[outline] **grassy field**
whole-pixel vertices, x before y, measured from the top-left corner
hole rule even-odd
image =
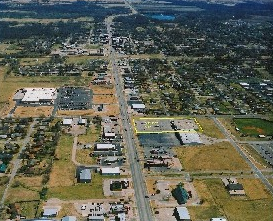
[[[86,134],[80,135],[78,137],[78,142],[83,143],[92,143],[96,142],[99,138],[100,134],[99,128],[95,128],[97,127],[93,124],[88,128],[87,129]]]
[[[247,196],[245,197],[230,197],[223,184],[220,179],[208,179],[204,180],[194,180],[194,185],[200,197],[204,202],[200,207],[188,207],[193,220],[207,219],[213,216],[225,216],[230,221],[252,221],[256,220],[269,221],[273,220],[273,201],[272,196],[268,194],[268,192],[264,190],[263,184],[258,180],[254,179],[239,179],[238,181],[242,183],[245,189]]]
[[[22,216],[26,216],[26,218],[32,218],[36,216],[37,209],[39,206],[39,201],[31,201],[29,202],[24,202],[20,203],[21,209],[21,214]]]
[[[272,135],[273,133],[273,122],[271,121],[256,118],[252,119],[238,119],[238,118],[233,120],[237,128],[239,128],[241,133],[246,134],[250,136],[257,136],[262,134],[265,135]]]
[[[208,220],[213,217],[223,217],[223,212],[222,214],[217,206],[190,206],[188,207],[187,207],[191,216],[191,220]]]
[[[220,139],[224,139],[225,137],[215,124],[212,119],[206,118],[197,118],[197,122],[199,122],[199,123],[203,129],[203,133],[208,136],[211,137]]]
[[[180,147],[174,148],[180,161],[186,171],[194,171],[217,170],[236,170],[234,171],[243,170],[249,170],[250,168],[243,159],[229,142],[221,142],[210,145],[200,146]]]
[[[37,188],[33,187],[31,188],[19,186],[20,187],[13,187],[9,188],[6,200],[5,201],[6,204],[11,203],[23,201],[29,201],[40,200],[40,197],[39,192],[41,189],[42,188]]]
[[[75,184],[68,186],[63,186],[53,187],[49,189],[48,194],[48,198],[58,198],[64,200],[74,200],[78,199],[80,200],[87,199],[101,199],[105,198],[103,194],[103,177],[99,174],[94,174],[93,172],[92,176],[92,180],[91,184]]]
[[[84,64],[88,62],[88,60],[101,59],[106,59],[105,57],[101,56],[90,56],[84,55],[81,55],[77,56],[68,56],[66,61],[68,65],[69,64],[75,63],[78,64]]]
[[[272,197],[264,185],[259,179],[253,178],[240,178],[242,179],[238,179],[238,182],[242,184],[246,193],[248,199],[253,200],[268,199],[272,198]]]
[[[65,186],[70,186],[74,185],[75,181],[75,171],[76,167],[74,165],[71,161],[71,157],[73,141],[73,137],[68,135],[61,135],[58,145],[56,149],[56,158],[59,160],[54,160],[49,182],[49,189],[55,187],[61,188]]]
[[[245,144],[241,145],[243,144],[239,145],[242,146],[245,150],[246,154],[252,157],[249,157],[252,162],[260,169],[264,169],[265,168],[270,167],[270,166],[265,160],[251,145],[247,144]]]
[[[76,153],[76,161],[81,164],[93,165],[98,163],[97,162],[96,157],[90,157],[91,150],[89,149],[78,149]]]
[[[16,176],[12,183],[11,187],[8,190],[7,198],[5,203],[17,202],[26,201],[35,201],[35,200],[39,201],[40,199],[39,191],[42,189],[42,176],[35,176],[31,177],[21,176]]]
[[[77,212],[75,208],[73,203],[65,203],[67,204],[63,204],[62,208],[59,212],[57,218],[63,218],[64,216],[68,216],[72,214],[74,215],[78,213]]]

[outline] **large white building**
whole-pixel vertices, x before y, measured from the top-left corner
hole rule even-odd
[[[53,105],[54,103],[54,101],[57,97],[57,89],[55,88],[21,88],[23,89],[19,89],[14,96],[13,100],[18,101],[19,101],[24,104],[28,104],[45,105]]]

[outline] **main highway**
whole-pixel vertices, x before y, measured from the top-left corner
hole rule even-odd
[[[121,78],[119,75],[119,71],[117,66],[116,59],[117,54],[112,46],[112,31],[111,26],[113,17],[109,16],[106,20],[107,31],[109,36],[109,56],[112,67],[112,69],[116,90],[117,95],[120,108],[120,113],[122,121],[124,133],[124,137],[126,144],[128,156],[129,161],[131,170],[135,193],[136,202],[138,210],[139,218],[142,221],[153,221],[154,219],[149,201],[147,197],[147,191],[143,175],[142,168],[140,164],[137,159],[138,159],[136,144],[134,138],[133,129],[131,125],[129,115],[127,112],[128,108],[125,96],[121,82]]]

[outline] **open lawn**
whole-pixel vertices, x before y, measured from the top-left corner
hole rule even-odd
[[[97,163],[96,157],[90,157],[91,150],[89,149],[77,149],[76,154],[76,161],[81,164],[90,165],[98,164]]]
[[[243,159],[235,149],[229,142],[222,142],[209,145],[204,145],[184,147],[176,147],[175,150],[180,161],[186,171],[195,171],[216,170],[227,170],[227,171],[249,170],[250,169],[246,162]]]
[[[259,180],[253,179],[238,179],[238,181],[242,183],[245,189],[247,196],[245,197],[231,197],[228,193],[220,179],[208,179],[204,180],[194,180],[194,185],[200,197],[204,202],[201,206],[193,207],[188,207],[193,220],[201,220],[206,219],[207,221],[210,217],[208,216],[226,216],[229,221],[252,221],[256,220],[269,221],[273,220],[273,201],[272,196],[267,193],[264,189],[263,185]],[[260,193],[263,199],[262,200],[259,196]]]
[[[16,182],[20,182],[23,186],[30,187],[42,187],[42,181],[43,177],[41,176],[33,176],[29,177],[23,176],[16,176],[14,180]]]
[[[48,198],[58,198],[62,200],[73,200],[80,199],[78,200],[89,199],[100,199],[105,198],[103,194],[103,177],[99,174],[94,174],[93,172],[92,176],[92,180],[91,184],[79,184],[79,183],[72,185],[53,187],[49,189],[48,194]]]
[[[223,209],[224,210],[228,220],[231,221],[252,221],[256,220],[263,221],[272,221],[273,219],[273,203],[272,199],[270,200],[253,200],[255,201],[247,200],[226,200],[222,202],[221,202]]]
[[[92,125],[86,130],[86,134],[79,135],[78,138],[78,142],[83,144],[87,143],[91,143],[91,144],[95,142],[99,139],[100,133],[100,128],[97,128],[94,124],[90,124]]]
[[[264,185],[259,179],[253,178],[240,178],[242,179],[238,179],[238,182],[242,184],[246,193],[247,197],[251,200],[264,199],[272,199],[272,197]]]
[[[29,202],[24,202],[20,203],[21,210],[21,214],[22,216],[26,216],[26,218],[31,218],[36,217],[36,213],[39,206],[39,201],[31,201]]]
[[[12,187],[8,189],[8,192],[7,197],[5,201],[6,204],[11,203],[23,201],[29,201],[40,200],[40,197],[39,192],[41,189],[42,188],[31,187],[31,188],[19,186],[17,187]]]
[[[220,212],[219,208],[216,206],[190,206],[188,207],[187,207],[189,211],[191,218],[191,220],[195,221],[200,220],[208,220],[213,217],[222,217],[224,216],[223,212]]]
[[[199,124],[200,124],[203,129],[203,133],[208,136],[211,137],[220,139],[224,139],[225,137],[215,124],[213,120],[208,118],[198,118],[196,119]]]
[[[53,164],[52,170],[50,174],[49,187],[49,192],[53,187],[60,188],[67,186],[71,186],[74,185],[75,175],[75,171],[76,167],[74,165],[71,161],[71,157],[73,141],[73,137],[68,135],[61,135],[61,136],[56,149],[56,159]]]
[[[255,118],[254,119],[250,118],[242,118],[240,119],[236,118],[235,117],[234,122],[237,128],[239,128],[241,133],[246,134],[250,136],[266,135],[272,135],[273,133],[273,122],[267,120]]]
[[[41,176],[25,177],[27,176],[16,176],[12,183],[11,187],[8,189],[8,193],[6,201],[6,203],[16,202],[27,201],[40,200],[40,197],[39,192],[42,188],[42,181],[43,177]]]

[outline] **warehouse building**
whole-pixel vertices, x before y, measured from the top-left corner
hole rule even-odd
[[[17,90],[13,98],[13,100],[18,102],[19,104],[28,105],[43,105],[47,106],[49,105],[53,105],[57,97],[57,89],[55,88],[22,88],[18,90]]]

